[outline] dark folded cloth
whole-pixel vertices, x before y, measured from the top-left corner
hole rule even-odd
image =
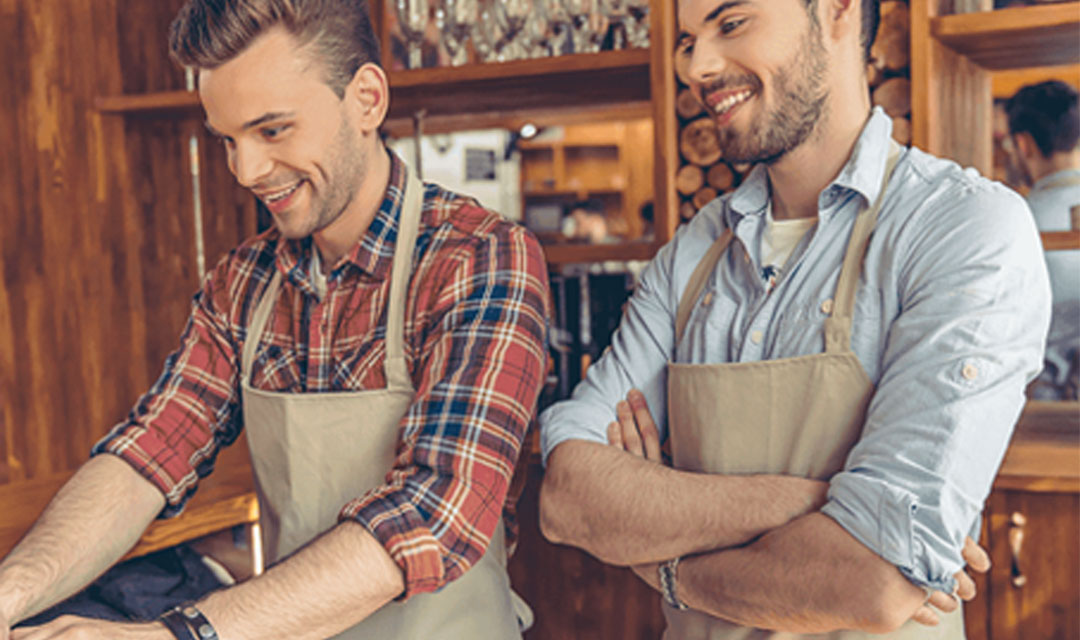
[[[52,608],[25,621],[17,626],[38,626],[62,615],[71,615],[115,621],[140,621],[154,619],[173,606],[196,600],[223,585],[202,561],[200,556],[184,544],[127,561],[115,566],[84,590]]]

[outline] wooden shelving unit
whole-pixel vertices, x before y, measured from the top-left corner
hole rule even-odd
[[[985,175],[992,175],[992,72],[996,71],[1053,65],[1074,65],[1080,63],[1080,2],[1028,6],[991,11],[990,3],[984,0],[986,11],[950,15],[951,0],[911,0],[912,140],[915,145],[933,154],[953,159],[965,166],[973,166]]]
[[[972,13],[936,16],[930,20],[930,33],[936,40],[985,69],[1009,69],[1070,64],[1080,58],[1080,2],[1038,5]]]

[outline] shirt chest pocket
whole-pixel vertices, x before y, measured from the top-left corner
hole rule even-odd
[[[835,302],[833,297],[819,294],[810,300],[803,301],[777,313],[777,337],[771,359],[821,353],[825,350],[824,333],[825,321],[834,310]],[[863,285],[856,293],[853,317],[851,348],[859,358],[871,379],[876,380],[881,356],[888,331],[888,321],[882,293],[877,287]]]

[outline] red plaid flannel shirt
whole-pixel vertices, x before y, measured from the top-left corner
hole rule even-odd
[[[476,201],[426,183],[423,214],[406,305],[405,346],[416,396],[402,423],[395,466],[381,485],[343,506],[339,518],[356,520],[371,531],[406,573],[406,596],[438,589],[462,574],[484,554],[506,503],[509,484],[546,371],[547,270],[541,248],[531,234],[479,206]],[[312,241],[283,241],[274,229],[242,243],[206,275],[177,350],[168,357],[162,375],[131,411],[93,450],[119,455],[162,490],[168,501],[164,516],[179,514],[201,479],[212,471],[217,451],[237,438],[243,426],[238,373],[240,354],[251,315],[275,268],[283,273],[283,288],[252,370],[256,389],[302,393],[384,389],[385,314],[405,176],[403,163],[391,153],[392,169],[386,197],[365,236],[328,279],[327,295],[320,303],[309,275]]]

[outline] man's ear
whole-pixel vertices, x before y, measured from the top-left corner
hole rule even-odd
[[[380,66],[369,62],[362,65],[356,72],[346,88],[344,97],[357,118],[356,122],[361,129],[366,132],[376,130],[382,125],[389,107],[389,89],[387,75]]]
[[[1019,154],[1026,160],[1036,155],[1041,153],[1030,133],[1025,131],[1012,134],[1013,142]]]
[[[818,17],[821,22],[822,29],[825,36],[838,40],[848,37],[853,33],[855,38],[861,43],[861,0],[817,0],[818,10]]]

